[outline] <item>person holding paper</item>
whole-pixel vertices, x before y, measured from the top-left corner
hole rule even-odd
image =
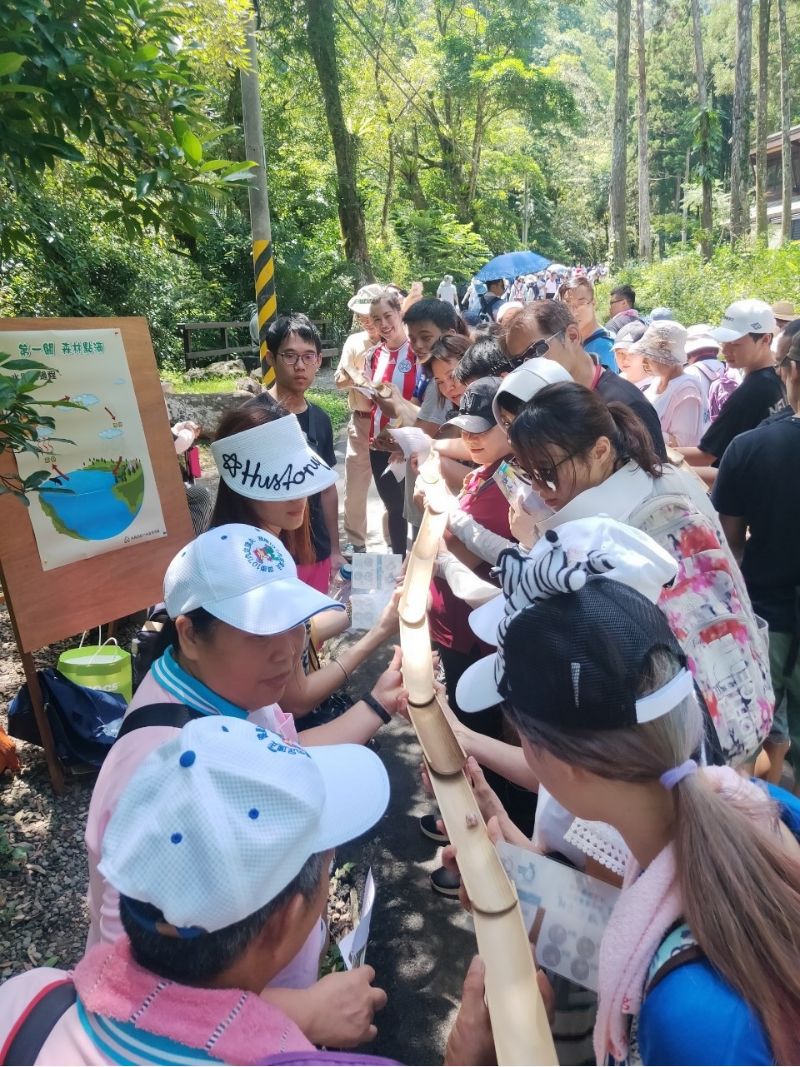
[[[621,892],[601,941],[598,1020],[594,1032],[595,1063],[628,1062],[633,1043],[643,1064],[793,1064],[800,1056],[800,981],[796,965],[800,944],[800,927],[792,919],[800,904],[800,800],[777,787],[755,785],[729,767],[709,767],[703,761],[703,717],[685,654],[653,599],[637,591],[635,569],[625,578],[613,578],[614,552],[589,551],[582,559],[567,556],[554,530],[542,555],[534,560],[510,550],[500,560],[500,578],[508,603],[498,632],[498,651],[461,679],[481,707],[501,700],[522,739],[522,752],[533,774],[562,807],[584,820],[607,823],[621,835],[630,853]]]
[[[281,706],[288,686],[298,669],[308,620],[323,611],[344,609],[298,579],[294,563],[280,540],[256,526],[233,522],[207,531],[182,549],[169,565],[164,581],[164,598],[169,620],[161,632],[157,656],[127,709],[121,735],[104,762],[93,791],[87,820],[86,839],[89,863],[89,946],[115,941],[121,933],[118,889],[101,863],[106,832],[129,779],[153,751],[176,738],[186,720],[207,717],[218,722],[221,739],[233,724],[246,720],[286,745],[295,746],[298,740],[294,718]],[[303,944],[298,944],[275,981],[276,992],[267,996],[291,1015],[309,1039],[340,1046],[342,1036],[351,1045],[364,1039],[363,1028],[355,1032],[328,1011],[316,976],[325,932],[319,922]],[[305,733],[305,745],[366,744],[390,717],[404,709],[399,653],[373,688],[337,720]],[[238,444],[225,442],[226,455],[233,456]],[[294,433],[304,442],[298,426]]]
[[[344,487],[344,531],[348,541],[342,552],[348,559],[355,552],[366,552],[367,526],[367,494],[372,475],[369,454],[369,435],[372,407],[372,401],[358,390],[365,377],[366,360],[369,353],[380,341],[380,331],[370,313],[371,300],[381,292],[381,286],[373,283],[363,286],[348,302],[348,308],[353,314],[361,330],[350,335],[343,344],[340,360],[334,375],[334,381],[338,389],[347,390],[348,404],[351,414],[347,432]]]
[[[187,724],[143,758],[126,779],[103,836],[99,870],[118,897],[123,932],[117,940],[91,946],[72,972],[43,966],[15,977],[0,988],[0,1042],[4,1063],[71,1064],[261,1063],[290,1050],[302,1058],[314,1052],[312,1040],[281,1003],[263,995],[320,924],[320,913],[328,907],[329,867],[335,847],[369,830],[382,816],[389,798],[389,781],[380,760],[370,751],[353,744],[306,750],[245,719],[207,714]],[[336,1044],[331,1019],[350,1045],[376,1036],[373,1017],[386,1004],[386,992],[372,985],[374,969],[362,966],[346,975],[332,975],[318,983],[315,1020]],[[39,1019],[25,1046],[5,1058],[24,1015],[38,999]],[[55,982],[76,994],[62,1012],[41,1010]]]
[[[392,446],[385,432],[393,419],[398,417],[398,406],[412,402],[417,386],[417,361],[409,341],[404,324],[401,298],[395,290],[386,288],[372,302],[370,312],[378,325],[383,340],[370,354],[367,366],[367,374],[375,385],[387,384],[391,387],[394,395],[390,397],[376,395],[372,411],[370,430],[370,461],[375,485],[388,515],[389,542],[393,553],[405,556],[407,549],[408,525],[403,513],[405,497],[403,482],[387,471]]]

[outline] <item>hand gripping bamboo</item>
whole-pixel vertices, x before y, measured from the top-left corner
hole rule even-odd
[[[433,682],[433,667],[427,617],[427,601],[434,563],[447,522],[445,489],[435,457],[422,464],[419,477],[427,484],[425,513],[409,561],[399,608],[404,682],[409,695],[409,715],[421,745],[425,762],[450,841],[456,848],[462,881],[470,899],[479,952],[486,968],[486,995],[499,1065],[554,1065],[558,1063],[542,998],[537,985],[532,954],[515,889],[503,867],[488,833],[464,770],[466,756],[436,700]]]

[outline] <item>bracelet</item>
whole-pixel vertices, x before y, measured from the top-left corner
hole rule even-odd
[[[347,685],[350,679],[350,676],[346,669],[336,656],[330,658],[330,662],[335,664],[339,667],[342,672],[344,676],[344,684]]]
[[[391,716],[375,697],[369,692],[365,692],[359,699],[366,703],[378,716],[384,724],[388,724],[391,720]]]

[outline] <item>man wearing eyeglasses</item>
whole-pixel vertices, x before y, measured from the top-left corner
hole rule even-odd
[[[538,301],[529,305],[514,317],[504,337],[505,348],[511,362],[518,366],[530,359],[544,357],[558,362],[576,382],[597,391],[606,402],[616,401],[626,403],[646,426],[658,456],[666,461],[667,456],[660,423],[654,407],[635,385],[606,370],[587,353],[583,346],[579,327],[568,306],[563,301]]]
[[[268,360],[275,370],[275,381],[269,392],[270,396],[297,417],[312,449],[333,469],[336,465],[331,419],[321,407],[308,401],[305,394],[311,388],[320,365],[322,344],[318,330],[304,314],[277,317],[267,331]],[[338,525],[338,492],[335,484],[309,498],[309,517],[316,564],[298,566],[298,575],[308,584],[324,593],[328,592],[331,574],[347,562],[341,552]]]

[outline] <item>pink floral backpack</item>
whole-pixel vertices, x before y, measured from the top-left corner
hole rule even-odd
[[[774,707],[765,624],[755,615],[739,569],[726,543],[711,521],[685,495],[661,496],[645,501],[627,518],[627,522],[650,536],[679,562],[679,571],[671,587],[664,590],[658,602],[686,655],[690,670],[712,718],[726,762],[736,764],[753,755],[770,731]]]

